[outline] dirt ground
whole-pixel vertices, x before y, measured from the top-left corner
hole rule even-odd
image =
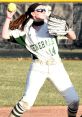
[[[32,107],[31,110],[28,111],[24,113],[22,117],[67,117],[67,107],[65,106],[40,106],[38,107],[37,105],[36,107]],[[13,107],[3,107],[1,108],[0,109],[0,117],[8,117],[9,114],[12,108]],[[78,112],[77,117],[80,117],[82,114],[82,106],[80,106]]]

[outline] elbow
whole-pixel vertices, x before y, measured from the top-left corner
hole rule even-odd
[[[69,31],[67,35],[68,39],[75,40],[76,40],[76,35],[74,31]]]
[[[1,35],[3,40],[5,37],[3,33],[1,33],[3,34]]]
[[[2,33],[2,39],[9,39],[9,35],[4,35],[6,34]]]
[[[72,39],[75,40],[76,40],[76,34],[75,37],[74,35]]]
[[[5,39],[5,36],[3,30],[1,35],[2,37],[2,39]]]
[[[71,35],[73,36],[69,36],[69,39],[74,40],[76,40],[76,35]]]

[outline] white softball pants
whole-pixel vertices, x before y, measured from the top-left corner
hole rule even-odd
[[[72,84],[66,71],[64,68],[63,64],[61,63],[62,62],[51,65],[42,64],[37,62],[35,62],[31,64],[27,78],[26,86],[25,91],[25,93],[22,100],[27,103],[28,103],[28,106],[31,107],[33,105],[38,94],[40,89],[43,85],[46,79],[49,78],[57,89],[61,94],[64,98],[67,104],[68,105],[74,101],[78,101],[78,96]]]

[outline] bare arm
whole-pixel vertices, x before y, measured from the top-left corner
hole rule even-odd
[[[7,11],[7,16],[5,22],[3,26],[2,33],[2,38],[7,39],[11,38],[9,36],[9,27],[10,21],[11,21],[13,16],[15,13],[16,12],[11,12]]]
[[[76,40],[76,35],[74,31],[70,29],[66,36],[67,36],[68,39],[72,40]]]

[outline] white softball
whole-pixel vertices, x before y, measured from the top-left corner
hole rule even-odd
[[[8,11],[12,12],[16,11],[16,4],[14,3],[9,3],[8,6]]]

